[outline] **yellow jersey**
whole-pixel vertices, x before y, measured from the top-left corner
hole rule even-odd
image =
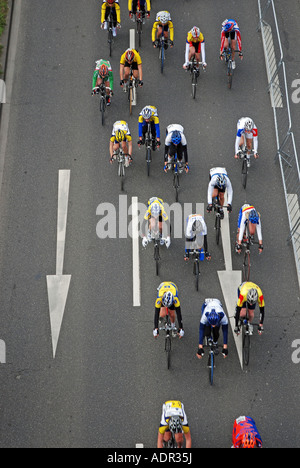
[[[178,289],[176,285],[174,283],[170,282],[162,282],[158,288],[157,298],[155,304],[155,308],[160,309],[162,306],[162,299],[165,293],[169,292],[169,290],[172,294],[174,298],[174,304],[175,308],[181,307],[180,306],[180,302],[178,296]]]
[[[118,121],[114,123],[111,136],[110,141],[114,143],[116,139],[115,135],[116,135],[117,130],[121,130],[123,131],[125,135],[126,141],[132,141],[132,139],[128,125],[126,121]]]
[[[137,64],[137,65],[141,65],[142,63],[141,57],[139,53],[134,49],[130,49],[133,51],[134,55],[133,63],[134,62],[138,63]],[[120,64],[125,65],[126,61],[126,55],[127,49],[122,56],[121,55]]]
[[[152,42],[154,42],[156,38],[155,36],[158,27],[162,27],[167,26],[170,33],[170,40],[173,41],[174,39],[174,28],[173,23],[172,21],[168,21],[165,25],[160,22],[161,21],[157,21],[153,24],[152,33]]]
[[[194,38],[191,32],[189,32],[187,38],[186,42],[190,44],[190,45],[201,42],[200,43],[204,42],[204,37],[202,33],[200,31],[200,34],[198,38]]]
[[[165,221],[169,220],[168,219],[168,216],[164,208],[163,201],[162,199],[154,197],[155,198],[150,199],[148,203],[148,208],[143,219],[148,220],[151,218],[151,208],[154,203],[158,203],[160,206],[161,210],[160,215],[163,219]]]
[[[146,0],[146,10],[149,11],[151,10],[151,5],[150,0]],[[131,11],[132,11],[132,6],[133,0],[128,0],[128,10]]]
[[[184,410],[184,405],[179,401],[168,401],[164,403],[162,413],[159,431],[163,435],[169,428],[169,422],[172,416],[179,416],[181,420],[182,424],[182,429],[185,434],[190,432],[190,431],[186,414]]]
[[[105,22],[105,16],[107,7],[114,8],[115,8],[117,17],[117,22],[120,23],[121,23],[120,4],[119,6],[118,0],[113,3],[114,4],[110,4],[105,0],[103,0],[103,2],[101,10],[101,23]]]

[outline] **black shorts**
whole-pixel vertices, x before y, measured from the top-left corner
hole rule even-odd
[[[134,61],[131,65],[129,62],[125,61],[124,67],[127,68],[133,67],[132,68],[132,70],[138,70],[138,65],[136,61]]]
[[[195,49],[195,53],[201,53],[201,42],[192,42],[192,45]]]
[[[230,37],[231,40],[235,40],[236,38],[236,32],[234,31],[230,31],[232,32],[225,32],[225,37],[228,38]]]
[[[216,185],[213,187],[218,190],[219,193],[225,193],[226,189],[227,188],[223,188],[221,189]]]

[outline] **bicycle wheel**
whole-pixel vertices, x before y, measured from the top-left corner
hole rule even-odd
[[[179,188],[179,177],[178,173],[174,173],[173,184],[175,191],[175,201],[178,202]]]
[[[167,368],[170,369],[171,359],[171,336],[168,334],[165,339],[165,347],[167,362]]]
[[[101,119],[102,125],[104,125],[105,117],[105,111],[106,105],[106,101],[104,96],[101,96],[100,101],[100,107]]]
[[[163,73],[164,67],[165,51],[164,46],[164,42],[162,42],[160,47],[160,51],[161,67],[161,73]]]
[[[159,276],[159,260],[160,262],[159,246],[157,242],[156,242],[154,246],[154,257],[156,269],[156,276]]]
[[[232,60],[230,60],[228,61],[227,70],[228,86],[229,89],[231,89],[232,85],[233,70],[232,67]]]
[[[199,264],[199,260],[198,258],[194,260],[194,269],[195,281],[196,291],[200,290],[199,289],[199,285],[200,271]]]
[[[129,102],[129,109],[130,115],[132,114],[132,110],[133,94],[133,88],[130,84],[128,96]]]
[[[208,360],[208,369],[209,381],[211,385],[213,385],[214,369],[214,355],[213,351],[210,351],[209,357]]]
[[[243,282],[251,280],[250,279],[250,251],[245,251],[243,265]]]
[[[192,96],[194,100],[196,98],[197,84],[197,76],[195,71],[192,71]]]
[[[150,176],[150,172],[151,158],[151,148],[149,147],[147,147],[146,154],[147,168],[147,172],[148,176]]]
[[[113,37],[112,28],[112,24],[110,23],[108,27],[108,37],[109,51],[109,55],[111,58],[112,54],[112,49]]]
[[[247,162],[246,158],[243,159],[242,168],[242,185],[246,190],[247,180],[248,169],[247,166]]]
[[[250,357],[250,337],[249,333],[245,331],[245,327],[243,327],[243,361],[245,366],[248,366]]]
[[[216,235],[216,241],[217,245],[219,245],[220,235],[220,229],[221,225],[220,216],[216,215],[215,225]]]
[[[124,162],[122,161],[120,162],[119,163],[118,170],[118,174],[120,178],[120,185],[121,191],[124,191],[124,185],[125,171]]]
[[[138,39],[139,47],[141,47],[142,37],[142,21],[139,17],[139,19],[137,19],[137,29]]]

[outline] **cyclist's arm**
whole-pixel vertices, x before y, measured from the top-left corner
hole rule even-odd
[[[111,71],[109,71],[108,77],[109,83],[111,90],[112,92],[114,88],[114,83],[113,72]]]
[[[121,10],[119,4],[115,4],[115,5],[117,20],[118,23],[121,23]]]
[[[105,22],[105,18],[106,10],[107,6],[106,3],[103,3],[101,10],[101,23],[104,23]]]
[[[156,21],[153,25],[152,32],[152,42],[155,42],[156,38],[156,35],[157,27],[159,23],[157,22]]]
[[[113,150],[114,140],[115,142],[114,138],[113,136],[110,140],[109,149],[111,158],[113,155]]]
[[[121,61],[120,63],[120,80],[122,81],[124,78],[124,65]]]
[[[173,43],[174,40],[174,29],[173,22],[171,21],[169,21],[168,25],[169,29],[170,39]]]
[[[207,238],[207,234],[203,236],[203,245],[205,253],[209,252],[208,251],[208,245]]]
[[[188,163],[188,156],[187,145],[182,145],[183,154],[185,161],[185,163]]]
[[[205,45],[205,41],[204,39],[202,43],[201,41],[201,58],[203,63],[207,62],[206,61]]]
[[[182,320],[181,308],[180,306],[175,308],[178,322],[179,328],[180,329],[184,328],[183,327]]]
[[[262,244],[262,233],[261,220],[259,220],[259,224],[256,225],[256,230],[258,238],[260,244]]]
[[[156,131],[156,136],[159,140],[160,138],[160,130],[159,119],[156,115],[154,118],[155,129]]]
[[[237,41],[238,43],[238,48],[241,53],[242,50],[242,46],[241,35],[239,30],[236,30]]]
[[[239,236],[238,240],[239,244],[241,244],[243,237],[245,229],[245,225],[246,217],[244,213],[243,212],[240,224]]]
[[[223,325],[222,324],[223,337],[223,341],[224,345],[226,345],[227,347],[228,341],[228,323]]]
[[[159,431],[158,430],[157,446],[157,448],[163,448],[164,434]]]
[[[258,147],[258,132],[256,127],[254,127],[253,132],[253,149],[255,153],[257,153]]]
[[[185,63],[188,64],[189,62],[189,52],[191,45],[188,41],[186,41],[186,45],[185,58]]]
[[[126,136],[126,140],[128,144],[128,153],[131,157],[132,153],[132,139],[130,135],[130,138],[127,134]]]
[[[237,134],[235,142],[235,153],[236,155],[239,151],[239,146],[241,135]]]
[[[228,197],[227,203],[230,205],[232,205],[233,195],[233,188],[230,180],[227,176],[226,178],[227,184],[227,199]]]
[[[155,308],[154,323],[154,328],[156,329],[160,328],[158,326],[160,311],[160,308],[156,307]]]
[[[225,40],[226,38],[225,33],[223,30],[221,33],[221,41],[220,52],[220,56],[223,53]]]
[[[96,86],[97,81],[99,74],[98,70],[95,70],[93,74],[92,85],[93,90]]]
[[[146,0],[147,10],[148,11],[150,12],[151,10],[151,1],[150,0]]]
[[[264,306],[262,307],[260,307],[260,324],[263,324],[264,322],[265,310]]]
[[[145,123],[143,117],[141,116],[139,116],[138,123],[139,134],[139,138],[142,138],[143,134],[142,129],[143,131],[143,127]]]
[[[133,0],[128,0],[128,10],[131,11],[132,11],[132,6]]]
[[[144,80],[143,79],[143,77],[142,64],[140,64],[142,63],[138,64],[139,78],[140,81]]]
[[[212,196],[214,189],[215,185],[214,183],[213,176],[208,185],[207,198],[207,203],[210,205],[212,205]]]
[[[188,449],[192,448],[192,443],[191,434],[190,430],[187,432],[185,432],[186,446],[187,450]]]

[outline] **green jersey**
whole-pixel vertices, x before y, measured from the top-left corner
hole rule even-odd
[[[95,88],[98,77],[100,77],[101,79],[99,72],[101,65],[105,64],[108,68],[108,74],[104,79],[105,81],[109,81],[110,87],[113,92],[113,82],[114,82],[113,78],[113,74],[110,62],[106,60],[101,59],[97,61],[96,62],[95,69],[93,75],[93,79],[92,84],[93,88]]]

